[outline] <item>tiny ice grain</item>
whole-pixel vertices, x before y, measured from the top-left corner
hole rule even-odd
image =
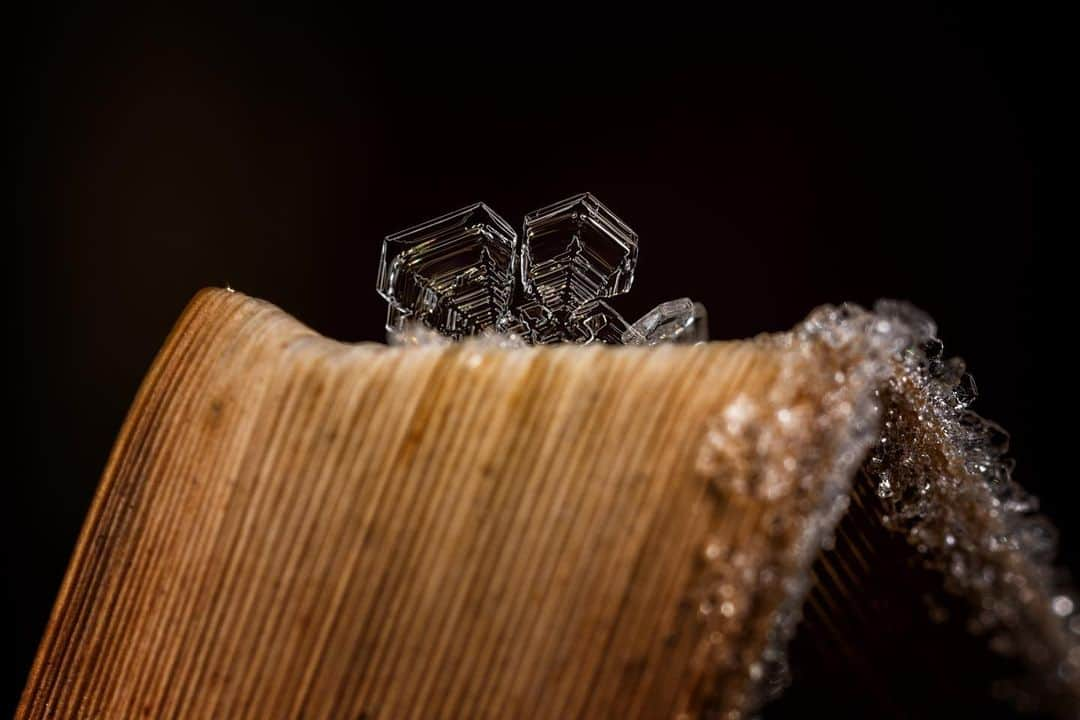
[[[469,336],[492,334],[512,337],[533,345],[563,342],[650,345],[673,342],[694,343],[708,340],[705,307],[684,298],[662,303],[631,325],[605,299],[627,293],[632,285],[638,257],[638,236],[590,193],[583,193],[526,214],[520,241],[510,225],[482,202],[385,237],[376,290],[389,303],[386,327],[391,342],[419,344],[442,337],[456,340]]]

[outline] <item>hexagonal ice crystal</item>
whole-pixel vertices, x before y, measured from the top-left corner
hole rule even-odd
[[[483,203],[477,203],[422,224],[388,236],[384,240],[377,286],[378,291],[391,305],[387,326],[390,331],[400,329],[404,315],[452,337],[470,335],[495,326],[496,321],[506,312],[514,283],[513,260],[517,247],[517,237],[509,225]]]
[[[532,212],[525,217],[520,259],[521,280],[527,295],[538,298],[552,313],[568,315],[590,300],[625,293],[632,283],[638,254],[638,237],[631,229],[589,193],[584,193]]]

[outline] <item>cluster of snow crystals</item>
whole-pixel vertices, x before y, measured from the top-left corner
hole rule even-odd
[[[703,554],[705,570],[693,594],[706,629],[697,660],[715,679],[710,705],[731,720],[771,698],[786,686],[785,649],[794,632],[809,582],[809,570],[820,549],[831,547],[833,531],[847,507],[852,481],[861,463],[889,509],[885,521],[890,529],[902,533],[930,567],[942,572],[944,590],[965,598],[972,609],[970,630],[988,635],[993,650],[1021,656],[1037,682],[1011,686],[1006,691],[1019,706],[1049,705],[1080,697],[1080,615],[1076,598],[1058,586],[1049,563],[1054,553],[1054,530],[1033,512],[1037,504],[1011,481],[1005,432],[969,410],[976,388],[959,360],[943,360],[933,321],[923,313],[901,302],[881,301],[871,313],[855,305],[822,306],[790,333],[758,337],[757,341],[779,351],[780,373],[764,397],[739,396],[712,421],[701,448],[697,467],[725,499],[757,517],[756,531],[734,549],[718,538],[707,542]]]
[[[591,193],[581,193],[526,214],[521,237],[485,203],[476,203],[385,237],[375,289],[388,302],[386,327],[391,344],[431,344],[435,341],[415,329],[418,325],[454,340],[494,334],[513,335],[525,344],[592,343],[651,345],[663,343],[693,343],[708,340],[705,307],[686,298],[662,303],[632,325],[604,300],[627,293],[634,280],[638,256],[638,235]]]
[[[976,386],[960,359],[943,359],[943,347],[928,319],[910,323],[911,309],[895,303],[880,303],[876,309],[879,317],[914,327],[913,342],[901,353],[879,394],[883,410],[880,435],[864,465],[888,510],[885,525],[902,534],[930,567],[941,572],[945,590],[966,600],[971,611],[967,626],[974,633],[985,636],[993,651],[1021,659],[1030,677],[1013,679],[995,688],[1022,709],[1043,710],[1075,706],[1080,695],[1080,619],[1074,594],[1051,564],[1056,553],[1056,531],[1046,519],[1036,513],[1038,502],[1011,479],[1013,463],[1006,455],[1009,437],[1001,427],[969,409],[976,398]]]

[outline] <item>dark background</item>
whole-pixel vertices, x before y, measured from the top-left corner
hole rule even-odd
[[[912,301],[936,317],[947,352],[965,357],[983,393],[975,408],[1011,430],[1018,480],[1044,498],[1044,510],[1063,528],[1063,561],[1075,567],[1077,540],[1066,488],[1048,478],[1047,449],[1033,403],[1047,379],[1035,375],[1045,285],[1035,246],[1045,235],[1050,97],[1061,91],[1046,76],[1039,22],[977,8],[906,3],[904,12],[836,11],[762,17],[705,17],[660,4],[637,16],[544,6],[434,15],[418,7],[343,15],[296,10],[248,11],[42,9],[24,26],[15,105],[14,346],[20,471],[10,478],[8,592],[14,603],[14,667],[6,698],[17,698],[108,452],[143,374],[185,303],[201,286],[226,284],[279,305],[324,334],[347,341],[380,340],[385,309],[373,290],[382,235],[479,199],[517,225],[528,210],[583,190],[592,191],[640,233],[640,262],[634,291],[614,304],[634,318],[661,300],[687,295],[707,304],[713,338],[734,338],[789,328],[820,303],[895,297]]]

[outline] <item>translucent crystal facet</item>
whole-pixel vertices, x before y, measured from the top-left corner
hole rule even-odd
[[[514,309],[514,315],[522,328],[521,334],[533,345],[565,341],[565,323],[560,322],[559,318],[538,300],[532,299],[522,303]]]
[[[662,303],[651,310],[634,323],[622,336],[622,343],[627,344],[651,345],[668,342],[679,343],[692,343],[708,341],[707,315],[704,306],[700,303],[695,303],[687,297]]]
[[[393,332],[399,332],[403,331],[407,322],[410,314],[391,302],[388,306],[388,310],[386,324],[386,330]]]
[[[482,202],[389,236],[384,240],[377,290],[392,305],[387,330],[395,330],[403,314],[453,337],[474,334],[493,327],[506,310],[514,285],[513,260],[517,247],[517,237],[509,225]]]
[[[624,342],[623,338],[625,334],[631,330],[629,323],[625,320],[612,308],[602,300],[594,300],[588,302],[577,310],[571,317],[570,330],[576,341],[586,344],[597,342],[609,344],[620,344]]]
[[[583,193],[527,214],[521,244],[507,223],[481,202],[385,238],[377,288],[389,304],[386,327],[393,343],[428,344],[428,330],[450,338],[492,333],[535,345],[561,342],[651,345],[662,342],[697,342],[707,339],[704,308],[686,299],[663,303],[632,326],[603,299],[627,292],[633,281],[638,251],[637,235],[591,194]]]

